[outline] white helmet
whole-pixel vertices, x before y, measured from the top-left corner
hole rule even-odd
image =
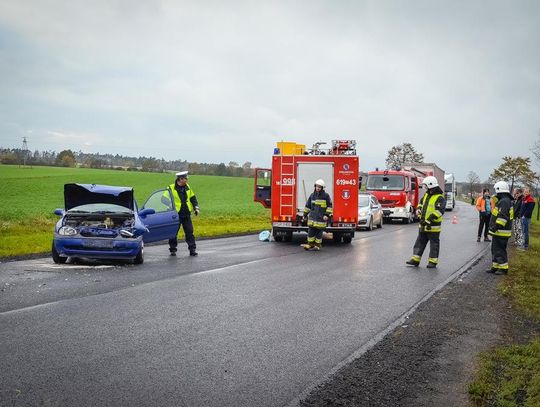
[[[422,184],[427,186],[426,187],[429,189],[431,189],[439,186],[437,178],[433,176],[427,176],[427,177],[423,179]]]
[[[505,181],[499,181],[494,184],[494,188],[496,193],[509,193],[510,191],[510,189],[508,183]]]
[[[319,186],[323,188],[325,188],[325,182],[321,179],[319,179],[315,181],[315,186]]]

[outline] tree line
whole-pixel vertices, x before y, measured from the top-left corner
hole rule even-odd
[[[138,157],[133,157],[116,154],[86,153],[81,151],[63,150],[58,153],[54,151],[41,151],[37,150],[33,152],[26,150],[0,147],[0,164],[20,165],[24,163],[29,165],[96,168],[151,172],[167,172],[188,170],[191,174],[244,177],[253,177],[252,162],[246,162],[241,165],[236,162],[232,161],[227,164],[189,162],[185,160],[168,160],[142,156]]]

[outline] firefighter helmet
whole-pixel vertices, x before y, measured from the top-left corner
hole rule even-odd
[[[325,188],[325,182],[321,179],[319,179],[315,181],[315,186],[319,186],[323,188]]]
[[[439,186],[438,181],[435,176],[429,176],[425,178],[424,177],[422,184],[427,186],[426,187],[429,189],[431,189]]]
[[[496,193],[509,193],[510,191],[510,189],[508,183],[505,181],[499,181],[494,184],[494,188]]]

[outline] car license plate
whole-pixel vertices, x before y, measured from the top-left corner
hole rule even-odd
[[[273,226],[276,227],[288,227],[292,226],[292,222],[273,222]]]
[[[383,212],[384,216],[388,216],[392,213],[391,210],[383,210]]]
[[[111,248],[113,245],[113,240],[107,239],[88,239],[84,241],[84,247],[91,248]]]

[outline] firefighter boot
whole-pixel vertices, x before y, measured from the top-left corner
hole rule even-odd
[[[415,259],[416,258],[413,258],[405,262],[406,265],[416,267],[420,264],[420,261]]]
[[[315,251],[320,251],[321,249],[321,243],[315,243],[315,246],[314,244],[313,248]]]
[[[428,262],[427,266],[425,267],[428,268],[436,268],[437,266],[437,264],[432,262]]]
[[[313,244],[311,243],[308,243],[300,245],[306,250],[311,250],[309,249],[313,248]]]

